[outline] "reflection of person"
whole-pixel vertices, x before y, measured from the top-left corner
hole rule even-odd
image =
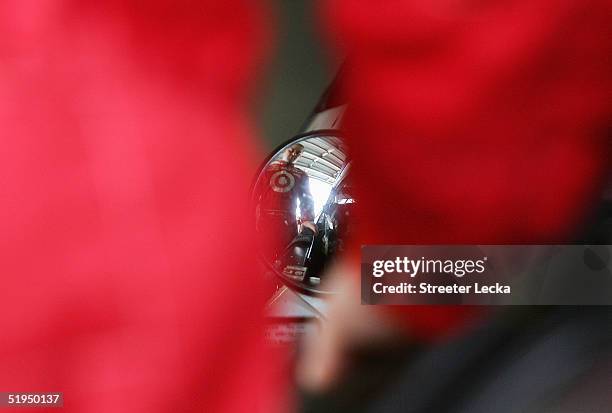
[[[273,238],[268,253],[270,257],[274,257],[282,251],[298,233],[298,221],[296,213],[299,207],[299,218],[302,228],[308,228],[316,233],[316,227],[314,223],[314,202],[310,192],[308,176],[305,172],[293,165],[302,153],[304,148],[302,144],[294,144],[283,152],[280,159],[274,161],[268,166],[260,180],[258,212],[258,231],[267,233]]]

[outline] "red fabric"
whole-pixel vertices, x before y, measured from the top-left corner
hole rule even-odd
[[[344,123],[351,148],[363,230],[359,243],[412,244],[448,244],[549,243],[569,241],[581,223],[597,195],[610,165],[610,129],[612,109],[612,3],[606,0],[418,1],[329,0],[325,7],[326,21],[338,49],[347,54],[349,61],[345,87],[351,103]],[[463,322],[468,308],[413,308],[401,310],[411,326],[425,335],[438,335]]]
[[[2,279],[0,306],[0,391],[63,391],[66,412],[233,412],[270,411],[273,398],[272,361],[262,344],[261,312],[267,287],[254,280],[253,237],[245,208],[250,178],[255,169],[251,125],[245,110],[255,73],[266,51],[269,36],[264,4],[241,0],[174,0],[58,1],[6,0],[0,4],[0,128],[3,140],[0,154],[0,271]]]

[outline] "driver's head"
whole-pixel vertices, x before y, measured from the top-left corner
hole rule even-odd
[[[304,146],[298,143],[293,145],[286,149],[283,153],[282,159],[290,163],[294,163],[299,157],[302,153],[304,149]]]

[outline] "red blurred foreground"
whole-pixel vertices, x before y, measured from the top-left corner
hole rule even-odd
[[[0,127],[4,138],[0,155],[0,266],[3,293],[0,302],[0,390],[26,392],[63,391],[65,411],[78,412],[271,411],[270,360],[263,346],[261,311],[265,297],[264,286],[247,278],[253,276],[252,239],[247,230],[245,201],[256,158],[246,106],[254,76],[267,47],[266,17],[251,1],[125,0],[100,3],[92,1],[39,1],[9,0],[0,5],[0,38],[1,74]]]
[[[350,57],[345,86],[351,106],[344,125],[351,145],[363,232],[358,244],[453,244],[562,243],[570,241],[590,211],[610,170],[612,107],[612,4],[609,0],[469,1],[395,1],[330,0],[325,7],[326,22],[337,46]],[[443,333],[464,319],[466,309],[411,309],[407,316],[412,327],[427,335]]]

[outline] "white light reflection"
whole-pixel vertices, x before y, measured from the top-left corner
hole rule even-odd
[[[311,177],[309,181],[310,191],[314,201],[314,209],[315,219],[317,219],[324,206],[327,201],[333,185],[331,184]],[[296,211],[296,216],[299,217],[299,205]]]

